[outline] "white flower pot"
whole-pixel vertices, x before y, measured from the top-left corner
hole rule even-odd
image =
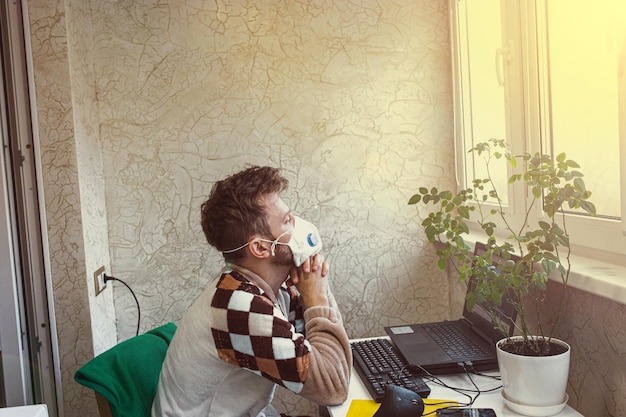
[[[565,405],[567,400],[566,391],[569,370],[570,354],[570,348],[568,344],[560,340],[552,338],[551,342],[567,346],[567,351],[561,354],[550,356],[525,356],[506,352],[500,348],[500,344],[508,339],[502,339],[496,344],[497,350],[498,363],[503,385],[503,397],[515,406],[519,405],[534,410],[545,408],[557,408],[561,405]],[[512,340],[521,339],[521,336],[513,336]]]

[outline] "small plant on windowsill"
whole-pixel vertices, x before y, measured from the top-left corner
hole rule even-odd
[[[553,342],[554,332],[564,308],[566,291],[571,268],[570,259],[571,249],[566,224],[565,210],[581,210],[595,216],[595,206],[588,200],[592,192],[587,190],[578,164],[561,153],[554,160],[551,156],[538,153],[512,156],[504,139],[490,139],[469,150],[483,158],[486,169],[486,178],[473,180],[470,187],[456,193],[431,187],[419,187],[418,192],[410,198],[409,204],[432,207],[432,211],[423,219],[422,224],[429,242],[436,244],[439,268],[444,269],[448,264],[457,271],[462,282],[471,277],[472,283],[466,297],[466,303],[469,310],[478,302],[487,307],[493,324],[504,335],[497,347],[517,354],[531,356],[548,356],[556,354],[563,344]],[[528,188],[531,199],[521,227],[514,229],[495,186],[490,170],[493,160],[504,158],[515,170],[518,158],[523,161],[522,169],[509,178],[510,185],[521,181]],[[551,274],[557,274],[565,288],[561,293],[554,317],[543,317],[538,312],[546,297],[547,282]],[[469,235],[471,222],[477,223],[487,250],[481,254],[475,254],[464,238]],[[516,309],[517,319],[504,324],[496,319],[503,297],[511,297]],[[531,225],[531,210],[542,204],[542,218]],[[518,337],[508,338],[508,325],[513,321]],[[502,260],[494,267],[495,259]],[[520,258],[513,261],[513,254]],[[564,349],[570,354],[566,343]],[[528,309],[534,310],[530,315]]]

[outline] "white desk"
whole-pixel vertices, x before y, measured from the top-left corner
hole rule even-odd
[[[44,403],[39,405],[33,405],[12,407],[0,408],[0,417],[48,417],[47,407]]]
[[[349,392],[347,401],[343,404],[338,406],[328,407],[328,412],[331,417],[345,417],[353,399],[372,399],[356,371],[353,368],[352,372]],[[490,408],[494,409],[498,417],[517,417],[521,415],[510,410],[505,404],[501,393],[501,389],[497,389],[496,391],[480,394],[472,407],[477,408]],[[468,398],[450,389],[443,387],[431,382],[427,382],[432,391],[429,398],[436,399],[454,400],[460,403],[467,402]],[[470,389],[475,389],[472,384],[467,375],[449,375],[439,377],[449,386]],[[474,381],[481,391],[496,388],[501,386],[501,382],[488,377],[471,375]],[[582,415],[567,405],[564,410],[554,417],[582,417]],[[498,375],[493,372],[489,375]],[[471,393],[472,397],[477,394]]]

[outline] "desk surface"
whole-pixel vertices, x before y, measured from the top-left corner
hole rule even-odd
[[[44,403],[40,405],[33,405],[12,407],[0,408],[0,417],[48,417],[47,407]]]
[[[501,382],[492,378],[484,376],[472,375],[472,378],[481,391],[490,391],[481,393],[475,401],[472,407],[477,408],[490,408],[494,409],[498,417],[514,417],[521,416],[509,409],[505,404],[502,395]],[[331,417],[345,417],[353,399],[372,399],[356,371],[353,368],[352,372],[349,392],[347,401],[343,404],[338,406],[328,407],[328,411]],[[432,391],[429,398],[436,399],[454,400],[460,403],[468,401],[468,397],[453,390],[432,382],[427,382]],[[452,387],[476,390],[471,381],[467,375],[458,374],[456,375],[448,375],[439,377],[445,384]],[[582,417],[582,415],[567,405],[564,410],[554,417]],[[488,374],[491,375],[498,375],[497,371]],[[472,397],[477,394],[471,393]]]

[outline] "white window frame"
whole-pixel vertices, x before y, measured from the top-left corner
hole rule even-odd
[[[543,63],[546,51],[541,49],[545,42],[545,0],[502,0],[503,32],[503,50],[497,55],[504,60],[499,66],[505,83],[507,139],[515,155],[526,151],[549,153],[548,142],[550,130],[545,87],[547,74]],[[574,254],[610,263],[626,266],[626,73],[620,76],[620,91],[624,92],[620,97],[620,147],[621,221],[575,215],[568,215],[567,223]],[[450,21],[452,49],[455,128],[455,151],[457,163],[457,183],[460,188],[467,185],[465,177],[467,150],[465,138],[466,127],[471,121],[471,115],[464,106],[464,91],[467,82],[462,66],[462,60],[467,58],[467,50],[462,38],[464,2],[469,0],[450,0]],[[511,208],[526,208],[530,201],[523,186],[508,187]],[[626,63],[626,29],[624,29],[622,59]],[[543,214],[538,207],[533,214],[535,221]],[[514,215],[519,215],[522,210],[518,210]]]
[[[455,170],[457,189],[468,188],[471,178],[468,172],[471,168],[467,161],[469,149],[478,142],[482,142],[489,138],[473,138],[471,108],[466,99],[469,95],[469,68],[465,64],[468,59],[467,43],[461,38],[466,30],[464,14],[466,2],[471,0],[450,0],[450,21],[453,77],[455,156],[456,161]],[[505,89],[506,138],[511,146],[511,151],[515,154],[522,154],[527,148],[525,141],[525,126],[517,119],[511,119],[510,115],[525,111],[520,105],[522,94],[521,84],[517,83],[518,89]],[[498,71],[502,80],[505,85],[511,85],[509,79],[521,80],[521,65],[511,65],[512,61],[518,61],[520,46],[510,41],[494,52],[494,71]],[[526,206],[523,184],[518,183],[508,186],[508,205],[506,209],[507,214],[513,219],[512,227],[519,229],[522,223],[521,218]],[[483,205],[488,210],[496,207],[487,202]],[[518,25],[507,29],[514,32],[519,30]],[[508,176],[512,175],[514,171],[509,167]],[[504,8],[504,1],[502,14],[509,13]],[[475,228],[480,229],[476,223]]]

